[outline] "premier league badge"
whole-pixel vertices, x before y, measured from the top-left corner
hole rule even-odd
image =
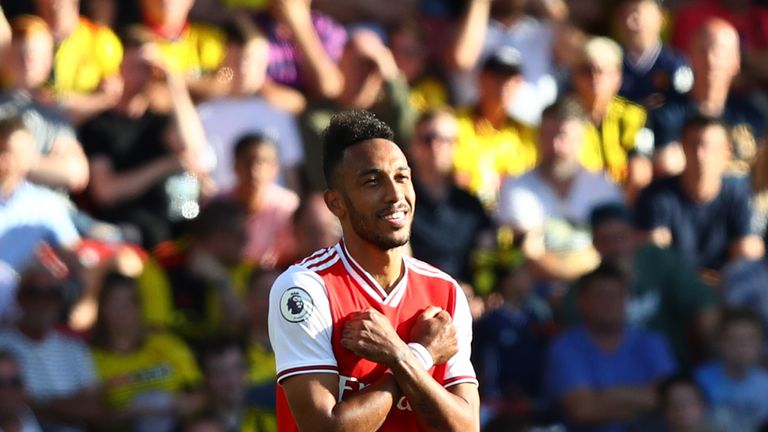
[[[281,313],[284,319],[293,323],[303,322],[309,315],[314,305],[311,297],[303,288],[294,287],[285,291],[281,297],[280,304]]]

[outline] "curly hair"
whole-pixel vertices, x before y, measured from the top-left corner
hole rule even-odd
[[[379,138],[394,141],[394,133],[390,127],[370,112],[362,110],[349,110],[338,113],[332,117],[329,126],[322,132],[323,160],[323,171],[326,183],[329,187],[333,187],[335,174],[342,160],[346,149],[361,142]]]

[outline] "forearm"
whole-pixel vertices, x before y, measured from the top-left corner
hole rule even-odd
[[[33,182],[56,188],[65,188],[70,191],[75,192],[81,191],[87,186],[89,178],[89,169],[87,160],[81,151],[79,152],[64,154],[52,154],[40,157],[28,174],[28,179]]]
[[[310,10],[308,9],[299,11],[293,11],[287,21],[288,25],[301,52],[303,57],[299,64],[307,85],[316,95],[329,99],[335,99],[343,89],[344,78],[339,68],[328,55],[316,31],[312,22]]]
[[[206,136],[205,131],[197,113],[186,84],[185,79],[182,75],[174,73],[168,73],[167,77],[167,81],[173,109],[173,115],[184,150],[194,155],[198,155],[206,146]]]
[[[453,40],[449,49],[449,66],[459,70],[468,70],[474,67],[480,55],[485,40],[488,22],[490,14],[491,0],[471,0],[466,11],[454,40]]]
[[[90,188],[92,197],[99,205],[106,206],[116,205],[140,196],[165,177],[178,170],[179,165],[178,161],[174,161],[172,156],[166,156],[152,161],[144,166],[122,173],[111,173],[104,175],[95,176]]]
[[[67,93],[59,96],[57,99],[61,107],[67,114],[71,120],[76,125],[81,124],[93,116],[114,106],[116,102],[115,98],[101,92],[91,93],[92,94],[80,93]]]
[[[453,431],[470,432],[479,430],[479,421],[472,402],[450,392],[440,385],[428,372],[412,352],[409,349],[403,359],[392,366],[392,370],[399,387],[408,400],[410,406],[420,422],[423,429],[431,431]]]

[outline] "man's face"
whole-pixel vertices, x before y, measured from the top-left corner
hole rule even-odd
[[[226,406],[232,406],[242,401],[244,397],[247,386],[247,367],[245,359],[242,353],[239,349],[233,347],[223,352],[210,356],[206,359],[205,366],[205,381],[212,397],[216,403],[221,403]]]
[[[729,85],[740,70],[740,52],[738,34],[731,28],[724,25],[712,25],[704,29],[692,41],[689,54],[691,66],[697,81],[711,85]]]
[[[705,420],[706,411],[706,407],[697,389],[692,384],[680,383],[673,386],[669,391],[666,405],[664,411],[667,422],[673,427],[673,430],[698,430]]]
[[[617,59],[610,53],[607,52],[602,55],[591,58],[584,59],[576,69],[573,81],[576,92],[583,101],[591,102],[595,100],[608,100],[617,94],[621,85],[621,74],[620,65]]]
[[[79,15],[79,0],[36,0],[37,7],[36,10],[38,15],[45,20],[48,25],[55,29],[62,21],[68,22],[74,20],[76,20]]]
[[[711,176],[716,177],[721,176],[725,169],[727,163],[730,158],[729,143],[726,130],[722,127],[718,125],[713,125],[700,128],[695,128],[687,131],[683,137],[683,150],[685,155],[686,165],[683,171],[697,178],[702,178]]]
[[[36,150],[34,139],[26,130],[19,130],[10,134],[7,139],[0,143],[0,182],[5,181],[18,181],[24,178],[32,166]]]
[[[589,281],[590,285],[585,293],[581,293],[578,302],[580,312],[585,322],[596,327],[606,329],[615,329],[624,325],[625,321],[626,295],[627,297],[626,288],[621,281],[612,278],[602,277]]]
[[[23,408],[24,400],[24,388],[20,368],[17,362],[8,358],[0,359],[0,418],[5,418],[18,413]]]
[[[655,1],[649,0],[633,0],[631,1],[626,1],[620,9],[618,18],[620,30],[625,41],[631,41],[635,40],[644,41],[659,39],[663,23],[663,17],[662,12],[659,6]]]
[[[14,78],[13,80],[16,85],[29,89],[36,89],[41,87],[47,80],[51,73],[53,58],[53,39],[50,34],[44,33],[35,33],[24,38],[13,41],[9,54],[9,71]]]
[[[455,147],[458,139],[458,124],[452,116],[446,115],[441,115],[418,126],[409,150],[417,172],[429,171],[442,175],[448,175],[452,172]]]
[[[550,117],[544,117],[540,129],[540,148],[541,158],[543,162],[567,162],[576,163],[579,157],[579,153],[584,137],[584,131],[583,124],[579,121],[574,119],[565,121]]]
[[[229,44],[224,61],[224,65],[230,68],[233,73],[233,88],[244,93],[250,93],[258,91],[262,86],[265,80],[268,62],[268,42],[260,38],[256,38],[249,41],[244,45]]]
[[[762,350],[762,334],[759,328],[751,322],[745,321],[737,321],[728,325],[721,336],[720,346],[721,354],[723,360],[727,366],[745,370],[758,364]]]
[[[135,94],[143,90],[152,79],[152,68],[146,59],[141,48],[133,47],[129,47],[125,50],[122,62],[120,66],[120,70],[124,85],[124,92],[129,95]]]
[[[298,249],[302,256],[310,254],[322,248],[329,247],[338,242],[341,237],[341,227],[337,218],[328,208],[321,195],[312,194],[304,198],[306,207],[302,216],[297,219],[294,225],[295,236],[300,245]]]
[[[186,22],[188,14],[195,0],[142,0],[141,4],[143,13],[150,23],[155,25],[162,24],[167,24],[180,25]]]
[[[262,187],[273,183],[277,180],[279,173],[279,162],[276,148],[271,144],[259,143],[261,144],[250,145],[240,154],[235,162],[235,173],[238,179],[238,183],[245,186]]]
[[[62,287],[60,282],[55,280],[50,276],[46,275],[41,272],[36,271],[25,276],[18,293],[18,300],[22,310],[22,322],[29,327],[41,332],[45,333],[52,329],[58,321],[62,305]]]
[[[488,71],[481,71],[479,78],[479,88],[481,101],[493,101],[503,107],[509,106],[513,101],[518,89],[522,84],[524,80],[522,75],[506,75]]]
[[[329,190],[326,195],[326,201],[333,212],[342,222],[345,237],[354,235],[384,251],[405,245],[409,241],[415,201],[415,195],[411,179],[411,171],[405,156],[396,143],[383,139],[374,139],[356,144],[346,149],[338,173],[339,190]]]
[[[137,295],[134,289],[131,285],[122,285],[118,287],[113,287],[111,292],[104,298],[101,307],[101,311],[104,315],[103,318],[110,330],[118,334],[131,334],[141,326],[141,321],[140,312]]]
[[[635,243],[634,239],[633,228],[628,222],[620,219],[611,219],[603,222],[596,226],[593,235],[593,242],[595,247],[598,252],[604,259],[615,260],[620,260],[631,259],[633,255]]]

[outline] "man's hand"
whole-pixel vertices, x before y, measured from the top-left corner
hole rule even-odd
[[[429,351],[433,358],[435,366],[445,363],[458,352],[458,342],[455,328],[452,324],[451,318],[448,312],[439,308],[434,306],[430,306],[419,315],[412,329],[410,336],[411,342],[415,342],[421,344]]]
[[[409,349],[399,336],[387,318],[375,309],[370,308],[365,310],[350,314],[342,332],[341,344],[359,356],[372,361],[390,366],[400,360],[404,354]]]

